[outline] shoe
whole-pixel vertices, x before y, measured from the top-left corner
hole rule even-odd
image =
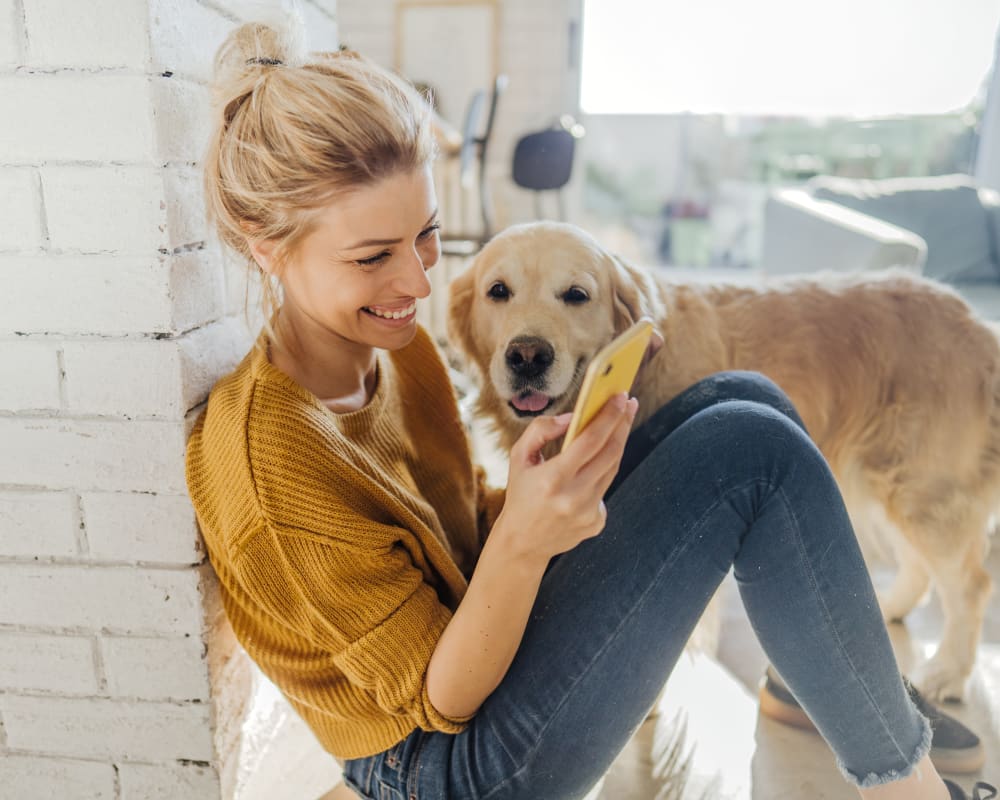
[[[990,800],[997,796],[997,789],[992,785],[982,782],[977,782],[973,788],[973,793],[971,798],[966,794],[962,788],[953,782],[945,779],[944,782],[950,793],[950,800]],[[981,794],[985,791],[991,792],[989,794]]]
[[[911,699],[920,712],[929,719],[932,729],[932,743],[929,755],[939,772],[968,773],[979,771],[985,763],[985,749],[979,737],[956,719],[946,714],[926,700],[912,684],[904,678],[904,684]],[[806,730],[816,731],[811,719],[769,666],[759,692],[760,710],[764,715],[783,723]]]

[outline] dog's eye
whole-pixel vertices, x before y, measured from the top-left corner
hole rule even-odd
[[[567,290],[562,296],[563,301],[569,304],[582,304],[588,302],[590,298],[588,294],[584,289],[574,286]]]
[[[506,284],[501,281],[497,281],[490,286],[487,293],[488,297],[496,300],[504,301],[510,298],[510,291]]]

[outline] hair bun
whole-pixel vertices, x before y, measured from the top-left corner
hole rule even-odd
[[[231,32],[216,52],[214,63],[213,94],[217,105],[224,107],[248,91],[248,80],[257,78],[261,70],[281,65],[298,65],[305,62],[307,53],[304,21],[296,5],[292,4],[289,8],[271,8],[271,18],[242,24]]]

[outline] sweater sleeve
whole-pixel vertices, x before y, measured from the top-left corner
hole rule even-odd
[[[400,544],[375,552],[315,533],[266,524],[249,537],[234,560],[236,576],[247,593],[274,619],[276,625],[299,635],[316,648],[329,653],[348,680],[368,692],[386,713],[409,716],[422,729],[459,733],[471,717],[454,718],[439,713],[430,702],[426,686],[427,667],[438,640],[452,615]]]

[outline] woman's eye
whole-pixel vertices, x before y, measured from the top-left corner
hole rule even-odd
[[[434,223],[419,234],[420,239],[426,239],[432,237],[436,232],[440,230],[440,223]]]
[[[487,292],[487,296],[495,300],[504,301],[510,298],[510,291],[506,284],[501,281],[497,281],[490,286]]]
[[[563,301],[569,304],[582,304],[588,302],[590,298],[588,293],[580,287],[576,287],[574,286],[567,290],[562,296]]]
[[[372,257],[361,259],[357,259],[356,263],[363,266],[373,266],[382,263],[390,255],[388,251],[384,251]]]

